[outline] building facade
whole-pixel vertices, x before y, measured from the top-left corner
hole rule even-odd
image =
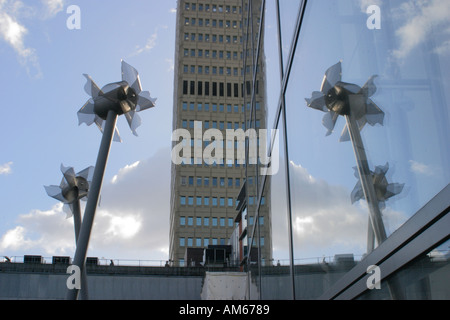
[[[249,21],[255,21],[255,27],[260,27],[257,18],[248,20],[249,8],[240,0],[224,1],[184,0],[178,1],[177,12],[173,123],[174,134],[173,139],[171,195],[170,232],[170,261],[176,265],[188,265],[192,263],[186,255],[188,248],[203,248],[228,245],[235,228],[237,197],[246,180],[251,187],[256,187],[257,174],[252,173],[258,165],[257,161],[250,163],[244,153],[252,142],[258,143],[259,139],[251,140],[248,129],[253,129],[257,135],[260,129],[266,129],[265,83],[264,58],[258,65],[258,77],[246,79],[245,61],[250,61],[251,57],[244,49],[246,34],[245,24]],[[264,260],[271,261],[271,249],[270,206],[268,200],[262,207],[259,221],[263,224],[256,243],[260,246]],[[249,195],[249,201],[252,205],[256,204],[256,195]],[[239,133],[244,133],[244,140],[238,138]],[[248,220],[253,225],[254,217],[249,216]],[[247,65],[248,71],[254,64]],[[254,83],[256,87],[256,91],[252,90]]]

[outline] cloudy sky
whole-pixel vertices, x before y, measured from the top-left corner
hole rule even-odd
[[[25,254],[56,255],[73,255],[75,245],[72,219],[66,220],[60,204],[45,193],[44,185],[58,185],[61,180],[60,165],[73,166],[77,172],[95,164],[101,135],[97,127],[78,126],[77,112],[89,98],[83,89],[85,82],[83,73],[89,74],[99,86],[121,79],[121,58],[137,68],[140,73],[143,89],[150,91],[152,96],[158,98],[156,108],[140,113],[142,124],[138,129],[139,138],[132,135],[125,120],[119,118],[117,125],[124,143],[113,143],[102,191],[102,205],[98,211],[89,254],[109,258],[158,260],[167,258],[168,242],[168,208],[170,172],[170,150],[172,115],[176,1],[128,1],[125,6],[123,1],[78,1],[56,0],[24,1],[0,0],[0,51],[2,76],[0,80],[2,92],[7,93],[0,106],[3,116],[0,122],[0,203],[0,255],[19,256]],[[80,12],[80,29],[68,29],[67,24],[74,12],[69,9],[72,4],[78,5]]]
[[[61,181],[60,165],[73,166],[77,172],[95,164],[101,135],[96,127],[78,126],[77,112],[89,98],[83,90],[85,80],[82,74],[87,72],[100,86],[120,79],[120,60],[124,59],[139,70],[143,88],[158,98],[156,108],[140,113],[142,124],[138,129],[139,138],[132,135],[124,119],[119,118],[118,127],[124,143],[113,143],[105,176],[100,207],[97,213],[88,255],[116,259],[165,261],[168,257],[170,178],[170,147],[172,123],[176,1],[146,0],[121,1],[17,0],[0,0],[0,57],[2,98],[0,124],[0,256],[21,256],[25,254],[54,255],[73,255],[75,247],[72,219],[67,220],[60,204],[45,193],[44,185],[56,185]],[[296,257],[315,257],[340,253],[363,253],[366,245],[367,211],[363,202],[352,205],[348,197],[355,183],[352,166],[348,166],[347,180],[324,163],[321,150],[340,150],[336,160],[354,163],[351,147],[338,145],[336,133],[325,141],[323,149],[311,145],[309,158],[302,157],[302,148],[291,148],[290,164],[294,211],[293,221]],[[434,47],[435,53],[448,58],[450,50],[449,27],[450,5],[448,0],[416,1],[414,6],[400,0],[392,13],[399,27],[393,37],[395,47],[391,48],[391,58],[407,60],[433,32],[439,31],[440,42]],[[274,259],[288,259],[286,229],[286,201],[284,193],[284,159],[280,159],[280,171],[273,179],[272,200]],[[273,15],[267,15],[266,44],[268,90],[269,126],[273,123],[278,96],[277,48],[276,43],[276,25]],[[429,156],[405,158],[405,176],[396,176],[400,183],[412,177],[427,186],[437,179],[443,169]],[[311,87],[289,105],[295,105],[319,87],[325,68],[341,59],[328,50],[320,60],[324,65],[313,65]],[[390,230],[394,230],[408,218],[402,210],[388,206],[384,214]],[[292,27],[296,17],[296,3],[292,2],[292,9],[285,5],[282,9],[285,32]],[[72,14],[67,8],[75,4],[80,8],[80,29],[70,29],[66,25]],[[382,1],[354,0],[361,8],[361,20],[365,21],[367,4],[379,4],[383,10]],[[297,144],[309,145],[309,132],[300,136],[291,125],[290,134],[298,136]],[[324,137],[325,131],[320,123],[322,115],[318,115],[313,133]],[[268,1],[268,12],[274,13],[273,1]],[[382,158],[377,165],[385,165],[386,155],[381,152]],[[372,73],[361,72],[362,77],[367,79]],[[436,192],[432,187],[424,199]],[[290,121],[298,116],[292,111]],[[377,96],[378,101],[384,102],[382,96]],[[291,39],[288,31],[285,39]]]

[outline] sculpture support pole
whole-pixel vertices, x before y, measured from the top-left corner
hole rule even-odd
[[[368,249],[368,254],[373,251],[374,243],[374,237],[376,238],[378,245],[379,245],[387,239],[387,236],[382,218],[378,200],[373,183],[371,171],[370,171],[366,154],[358,126],[354,118],[351,116],[345,116],[357,163],[357,166],[361,184],[369,209]],[[395,300],[402,299],[401,287],[397,278],[387,279],[387,283],[391,297]]]
[[[362,187],[369,209],[370,224],[373,228],[373,232],[376,238],[378,245],[385,241],[387,237],[384,225],[382,220],[382,216],[372,179],[372,177],[363,143],[358,126],[354,118],[347,115],[345,116],[356,159],[359,176]],[[374,243],[369,238],[368,248],[371,248],[370,242]]]
[[[73,265],[77,266],[83,275],[85,269],[85,262],[93,223],[102,185],[103,178],[108,158],[117,119],[117,115],[113,110],[108,111],[104,130],[98,155],[92,182],[90,187],[89,196],[86,206],[85,212],[82,223],[76,249]],[[67,300],[77,300],[79,292],[77,288],[72,290],[68,290],[67,296]]]
[[[73,209],[74,226],[75,232],[75,236],[76,244],[78,241],[82,222],[81,218],[81,215],[80,200],[76,200],[72,205]],[[81,283],[82,289],[80,290],[81,296],[81,300],[88,300],[88,291],[87,280],[86,271],[84,267],[83,270],[81,277]]]

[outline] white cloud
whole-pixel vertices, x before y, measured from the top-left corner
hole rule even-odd
[[[140,161],[121,169],[113,181],[105,182],[102,189],[101,204],[96,213],[94,226],[92,232],[88,255],[116,259],[164,260],[168,259],[169,231],[170,171],[171,161],[169,149],[160,151],[150,159]],[[68,255],[73,256],[75,249],[73,219],[66,220],[61,204],[56,204],[53,208],[47,211],[36,210],[19,217],[16,227],[6,232],[4,236],[0,238],[0,250],[10,255],[33,254],[40,254],[48,256],[57,255]]]
[[[177,9],[176,8],[172,8],[168,11],[171,13],[176,13],[177,11]]]
[[[411,171],[417,174],[421,174],[429,176],[433,175],[433,169],[429,166],[419,162],[412,160],[409,161]]]
[[[369,217],[366,203],[361,201],[352,205],[350,196],[351,190],[339,185],[331,185],[326,181],[314,178],[309,174],[308,170],[290,161],[290,168],[292,203],[292,217],[295,258],[310,258],[343,253],[363,254],[366,250],[367,244],[367,234]],[[277,174],[272,181],[272,213],[276,212],[280,215],[273,215],[273,224],[274,250],[282,251],[287,255],[288,241],[286,236],[287,232],[285,196],[285,189],[278,187],[281,183]],[[407,219],[404,214],[393,210],[388,207],[383,212],[383,218],[387,231],[394,230]],[[273,257],[287,259],[288,255],[281,257],[275,251]]]
[[[409,55],[409,53],[428,38],[431,32],[436,32],[438,33],[448,27],[450,12],[450,1],[446,0],[422,0],[424,1],[412,2],[406,2],[402,4],[395,14],[395,17],[404,19],[406,23],[395,32],[400,41],[400,47],[396,50],[393,53],[396,58],[404,58]],[[444,49],[448,48],[448,44],[447,46],[439,47],[437,50],[442,53]]]
[[[152,50],[157,44],[158,34],[160,29],[168,29],[168,26],[158,26],[160,27],[156,27],[154,33],[150,35],[150,36],[147,40],[145,45],[143,46],[138,45],[137,44],[136,49],[132,54],[132,56],[138,55]]]
[[[26,46],[25,41],[25,37],[28,33],[28,29],[18,21],[18,16],[23,15],[29,15],[33,10],[23,5],[21,1],[12,2],[5,0],[0,3],[0,36],[6,43],[12,47],[17,54],[20,62],[26,67],[29,74],[31,75],[31,67],[34,69],[33,74],[34,77],[39,78],[42,76],[39,63],[38,58],[34,49]],[[26,11],[26,14],[22,13]]]
[[[44,6],[46,13],[46,17],[52,17],[54,16],[63,10],[65,3],[65,1],[63,0],[41,0]]]
[[[0,175],[7,175],[12,173],[12,168],[13,162],[8,162],[8,163],[1,165],[0,166]]]

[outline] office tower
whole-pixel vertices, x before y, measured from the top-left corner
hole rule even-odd
[[[181,164],[172,163],[170,231],[170,258],[174,265],[185,265],[191,262],[185,260],[187,248],[206,248],[212,245],[227,245],[235,229],[236,205],[237,197],[246,180],[249,187],[256,186],[257,176],[245,176],[250,172],[257,172],[239,161],[238,151],[240,144],[239,139],[227,140],[227,130],[233,130],[254,128],[255,132],[266,127],[264,58],[258,67],[259,72],[254,86],[251,75],[253,68],[250,63],[244,68],[245,52],[245,23],[251,19],[247,19],[247,5],[240,0],[186,0],[182,0],[178,2],[177,13],[174,92],[173,130],[183,129],[190,134],[181,144],[180,140],[173,141],[173,145],[189,146],[192,154],[176,153],[182,160]],[[268,197],[264,197],[258,220],[264,226],[259,234],[262,259],[269,261],[271,257],[271,248],[269,204]],[[221,142],[215,138],[208,141],[203,133],[213,129],[220,130],[223,136],[223,156],[215,162],[208,161],[203,156],[209,149],[218,147]],[[247,197],[249,208],[254,206],[256,195],[249,193]],[[247,96],[255,85],[257,89],[253,101]],[[234,147],[234,155],[231,159],[227,151]],[[249,214],[248,219],[249,226],[253,225],[254,219]],[[252,62],[251,56],[246,61]],[[255,28],[258,21],[255,17]],[[217,157],[218,153],[210,153]]]

